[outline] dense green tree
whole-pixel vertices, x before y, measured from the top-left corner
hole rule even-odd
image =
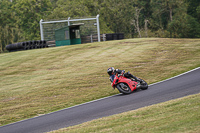
[[[56,2],[59,0],[50,0],[52,4],[53,8],[56,8],[57,6]]]
[[[200,23],[200,5],[199,5],[196,10],[197,10],[197,18]]]
[[[18,17],[16,22],[19,26],[23,32],[24,33],[23,36],[28,40],[32,40],[41,38],[40,37],[39,22],[42,18],[43,19],[49,15],[52,7],[51,2],[48,0],[19,0],[11,7],[15,9],[16,16]]]
[[[169,22],[167,31],[170,31],[171,35],[170,37],[188,38],[195,38],[200,37],[200,23],[198,22],[198,18],[196,18],[194,17],[197,11],[192,15],[188,14],[188,6],[191,6],[182,1],[180,2],[179,0],[179,3],[176,9],[176,11],[174,15],[173,20]]]
[[[72,20],[73,18],[88,17],[92,16],[95,17],[98,13],[101,16],[99,22],[100,20],[101,33],[106,33],[111,32],[108,26],[107,26],[103,16],[101,15],[102,11],[100,10],[106,11],[106,7],[104,1],[96,0],[84,0],[80,1],[74,0],[58,0],[57,4],[57,8],[54,9],[51,15],[50,14],[48,18],[49,20],[56,19],[67,19],[69,16]]]
[[[1,30],[0,35],[0,53],[4,51],[5,51],[5,46],[11,43],[15,42],[19,39],[21,34],[20,35],[20,31],[18,27],[15,23],[15,15],[12,9],[12,3],[10,1],[6,0],[0,0],[0,32]]]
[[[187,14],[192,16],[193,17],[198,19],[198,21],[200,21],[200,17],[198,13],[198,11],[200,7],[200,1],[198,0],[186,0],[187,6],[188,4],[187,9]]]
[[[200,37],[200,0],[123,0],[125,1],[117,0],[19,0],[11,2],[8,0],[0,0],[0,30],[3,32],[0,32],[0,52],[4,51],[7,44],[16,42],[21,41],[40,39],[39,21],[42,19],[46,20],[50,20],[67,19],[68,17],[75,18],[95,16],[98,14],[100,15],[100,25],[101,33],[111,33],[115,32],[117,33],[121,32],[124,33],[126,38],[135,37],[137,36],[142,37],[149,37],[148,32],[150,32],[150,36],[163,37],[176,37],[195,38]],[[89,28],[82,32],[88,33],[86,32],[91,30]]]
[[[173,21],[169,23],[168,28],[168,30],[172,32],[173,36],[171,37],[186,38],[199,38],[200,36],[200,25],[196,20],[195,18],[187,14],[185,14],[181,16],[176,16],[176,17]]]
[[[170,33],[169,36],[167,32],[166,34],[167,27],[168,29],[168,24],[172,22],[176,17],[173,16],[176,14],[177,14],[181,15],[180,13],[183,11],[184,14],[186,10],[186,5],[184,4],[184,0],[152,0],[151,2],[152,12],[151,21],[150,19],[151,27],[152,31],[156,32],[157,31],[162,31],[157,33],[160,34],[157,36],[162,37],[168,37],[172,36],[172,33]],[[171,30],[167,30],[170,32],[171,32]],[[179,15],[175,15],[177,16]]]
[[[51,19],[61,19],[71,17],[78,17],[89,16],[90,14],[88,8],[83,5],[83,1],[71,0],[58,0],[56,4],[57,4],[57,8],[54,9],[52,13],[48,18]]]

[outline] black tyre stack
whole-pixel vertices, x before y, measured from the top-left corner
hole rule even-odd
[[[106,34],[106,41],[113,40],[119,40],[124,39],[124,34],[122,33],[112,33],[110,34]]]
[[[44,40],[37,40],[37,41],[35,40],[33,41],[21,42],[7,45],[6,48],[9,52],[18,51],[25,50],[36,49],[43,48],[47,48],[48,46],[46,41]]]

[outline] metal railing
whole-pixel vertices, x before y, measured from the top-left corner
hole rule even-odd
[[[100,33],[99,18],[99,14],[95,17],[97,18],[90,18],[76,19],[70,19],[70,18],[69,16],[67,20],[63,20],[51,21],[44,21],[42,18],[40,21],[40,28],[41,40],[45,40],[44,37],[43,24],[49,24],[58,23],[62,23],[67,22],[68,24],[68,26],[70,26],[70,22],[85,21],[96,20],[96,23],[95,24],[97,28],[98,42],[102,41],[101,40],[100,37]]]

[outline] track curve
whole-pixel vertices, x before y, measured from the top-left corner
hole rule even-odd
[[[124,95],[120,94],[93,101],[72,107],[68,108],[55,112],[41,116],[25,120],[10,124],[0,127],[0,133],[35,133],[46,132],[62,128],[79,124],[84,122],[103,117],[124,112],[159,103],[178,98],[194,94],[200,93],[200,67],[191,71],[161,82],[150,85],[148,90],[141,91],[128,95]]]

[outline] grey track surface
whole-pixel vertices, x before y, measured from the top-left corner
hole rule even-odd
[[[103,117],[124,112],[137,109],[143,107],[158,103],[164,102],[170,100],[194,94],[200,93],[200,68],[198,68],[186,74],[158,83],[151,85],[148,90],[140,91],[127,95],[120,94],[94,101],[83,104],[69,108],[68,108],[55,112],[45,115],[25,120],[21,121],[11,124],[0,127],[0,133],[37,133],[46,132],[74,125],[80,124],[84,122]]]

